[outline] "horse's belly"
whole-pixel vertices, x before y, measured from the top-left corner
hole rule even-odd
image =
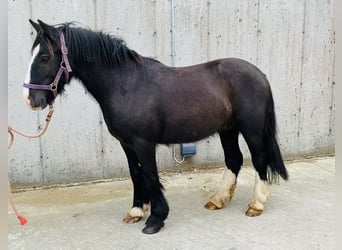
[[[231,114],[228,109],[223,109],[219,110],[212,110],[205,112],[191,112],[187,112],[183,114],[176,114],[170,115],[163,125],[163,129],[161,139],[159,143],[171,144],[174,143],[181,143],[197,141],[207,137],[225,128],[230,126],[233,122]]]

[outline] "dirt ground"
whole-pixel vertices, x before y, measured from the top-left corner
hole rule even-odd
[[[121,221],[132,204],[132,182],[128,179],[65,187],[43,188],[13,194],[19,211],[29,220],[25,226],[20,226],[11,208],[8,206],[8,239],[9,249],[30,249],[34,250],[47,249],[214,249],[334,249],[335,235],[335,212],[334,208],[335,184],[335,157],[324,157],[286,162],[290,177],[288,182],[281,181],[277,184],[271,186],[271,195],[262,216],[253,218],[247,217],[244,213],[253,194],[254,170],[247,166],[242,169],[237,181],[237,188],[231,202],[218,211],[207,211],[203,206],[215,191],[221,179],[223,168],[192,171],[182,173],[168,173],[160,174],[161,180],[165,188],[165,195],[170,205],[170,213],[161,231],[154,235],[146,235],[141,232],[146,218],[136,224],[126,224]]]

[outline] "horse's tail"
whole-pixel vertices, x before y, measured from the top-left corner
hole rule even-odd
[[[276,135],[276,120],[274,108],[274,103],[272,93],[270,93],[270,97],[265,119],[264,132],[263,137],[264,143],[266,150],[266,155],[268,166],[268,181],[271,182],[278,181],[280,175],[284,180],[288,180],[288,174],[284,164],[280,150],[277,142]]]

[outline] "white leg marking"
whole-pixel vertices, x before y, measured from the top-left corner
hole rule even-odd
[[[144,217],[145,213],[143,209],[139,207],[133,207],[133,209],[132,207],[128,213],[131,217]]]
[[[126,216],[124,217],[123,221],[126,223],[134,223],[139,221],[144,217],[146,212],[149,210],[150,206],[149,204],[143,204],[143,208],[138,207],[134,207],[130,209]]]
[[[236,184],[236,177],[234,173],[230,170],[226,169],[223,176],[219,187],[215,194],[211,197],[210,196],[209,202],[213,203],[217,208],[222,208],[225,203],[230,201],[232,197],[235,190]]]
[[[135,207],[131,208],[129,212],[128,213],[130,216],[135,217],[144,217],[146,211],[147,212],[149,210],[150,206],[149,204],[143,204],[143,208],[137,207]]]
[[[149,203],[147,204],[143,204],[143,211],[146,212],[150,209],[150,204]]]
[[[39,44],[38,47],[37,45],[33,51],[32,57],[30,62],[28,70],[26,74],[25,81],[25,83],[30,83],[31,79],[31,66],[33,62],[39,51],[39,46],[40,48]],[[28,98],[29,96],[29,89],[24,87],[23,88],[23,94],[24,102],[30,107],[32,106],[31,103],[30,99]]]
[[[262,181],[260,178],[258,173],[256,171],[255,176],[255,178],[254,195],[252,200],[249,205],[251,208],[259,210],[264,210],[264,206],[266,203],[270,194],[269,187],[268,183],[266,181]]]

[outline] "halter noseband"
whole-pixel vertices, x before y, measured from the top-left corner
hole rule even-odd
[[[52,91],[54,96],[55,99],[57,95],[57,87],[60,79],[63,73],[64,73],[66,78],[66,83],[69,79],[69,72],[73,72],[72,71],[68,58],[68,50],[66,46],[64,36],[62,32],[60,34],[61,49],[62,55],[62,59],[59,70],[58,71],[53,82],[51,84],[47,85],[25,83],[22,85],[26,88],[40,90],[45,90]]]

